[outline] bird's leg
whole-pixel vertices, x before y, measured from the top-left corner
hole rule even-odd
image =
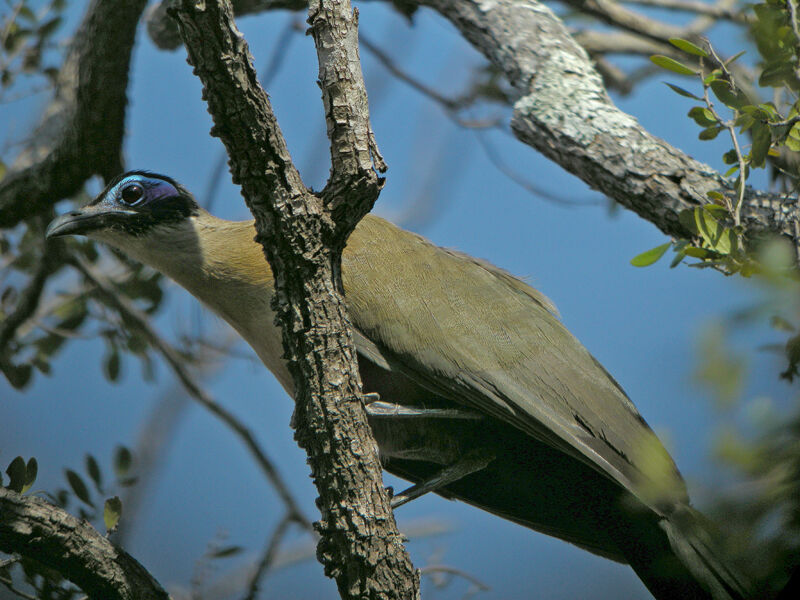
[[[481,422],[485,417],[473,411],[463,408],[432,408],[399,404],[382,401],[377,394],[365,394],[365,407],[374,433],[384,457],[415,461],[431,462],[441,465],[441,469],[428,479],[410,487],[392,498],[391,507],[395,508],[429,492],[435,491],[485,467],[495,458],[495,454],[484,448],[472,445],[468,440],[476,438],[476,432],[482,427]]]
[[[468,453],[454,463],[445,467],[427,480],[415,485],[392,497],[391,502],[392,508],[396,508],[429,492],[435,491],[472,473],[482,470],[495,458],[494,454],[483,449],[477,449]]]
[[[479,413],[461,408],[427,408],[415,406],[409,406],[381,401],[379,395],[374,393],[364,394],[366,406],[365,406],[368,416],[376,418],[412,418],[416,417],[430,419],[460,419],[475,420],[484,418]]]

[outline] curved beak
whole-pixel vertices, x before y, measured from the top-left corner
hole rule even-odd
[[[136,215],[135,211],[116,208],[112,209],[96,206],[88,206],[81,209],[71,211],[54,219],[48,226],[45,235],[46,240],[67,235],[80,235],[108,227],[115,223],[121,223],[127,216]]]

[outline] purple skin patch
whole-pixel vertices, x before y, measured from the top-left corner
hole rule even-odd
[[[152,201],[167,197],[178,196],[179,192],[173,185],[166,181],[137,174],[125,178],[118,183],[111,191],[108,195],[109,198],[118,198],[124,188],[132,183],[138,183],[144,190],[144,194],[141,200],[135,204]]]

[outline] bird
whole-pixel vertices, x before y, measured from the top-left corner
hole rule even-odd
[[[459,252],[441,247],[369,213],[354,229],[343,252],[341,269],[346,305],[353,329],[368,418],[384,468],[414,484],[393,498],[394,507],[430,491],[450,499],[456,499],[611,560],[629,564],[657,599],[737,599],[750,597],[749,585],[719,550],[707,520],[691,506],[686,486],[673,460],[619,384],[563,325],[553,304],[543,294],[501,268]],[[91,203],[55,218],[46,229],[47,239],[79,234],[108,245],[170,277],[228,323],[245,339],[291,397],[295,388],[283,357],[282,341],[271,304],[275,281],[255,235],[254,221],[233,222],[217,218],[199,206],[190,192],[173,178],[147,171],[130,171],[115,177]]]

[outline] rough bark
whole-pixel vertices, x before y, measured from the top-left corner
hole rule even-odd
[[[130,61],[137,25],[147,0],[120,2],[110,0],[94,0],[75,34],[59,73],[53,97],[28,144],[0,184],[0,227],[10,227],[80,190],[86,180],[96,174],[108,180],[123,170],[122,152]]]
[[[78,586],[92,599],[105,600],[167,600],[169,596],[152,576],[132,557],[114,545],[87,522],[77,519],[62,509],[36,497],[20,495],[0,486],[0,551],[19,554],[54,569]]]
[[[331,143],[333,169],[329,183],[319,196],[306,189],[295,169],[267,97],[257,80],[248,46],[234,24],[229,3],[208,1],[202,5],[186,0],[174,12],[194,70],[203,83],[205,98],[215,123],[212,134],[221,138],[227,149],[234,181],[241,184],[243,195],[256,220],[257,237],[276,276],[276,317],[284,333],[284,348],[296,388],[294,425],[298,442],[307,452],[323,518],[316,526],[322,537],[317,552],[327,575],[335,578],[342,598],[418,598],[419,577],[403,547],[383,485],[376,446],[366,421],[351,334],[344,306],[340,273],[341,250],[358,220],[370,210],[380,190],[380,182],[373,169],[369,151],[374,152],[356,42],[356,22],[347,1],[315,2],[308,15],[320,59],[320,77]]]
[[[681,211],[708,202],[707,191],[731,190],[730,184],[715,171],[647,132],[636,120],[613,105],[586,53],[571,37],[562,23],[547,7],[532,0],[528,2],[464,0],[423,0],[454,24],[466,38],[494,64],[501,68],[517,93],[513,106],[512,129],[517,137],[589,184],[649,221],[669,235],[692,237],[677,219]],[[778,196],[749,189],[742,212],[743,223],[750,231],[771,230],[793,237],[793,220],[800,217],[796,204]]]

